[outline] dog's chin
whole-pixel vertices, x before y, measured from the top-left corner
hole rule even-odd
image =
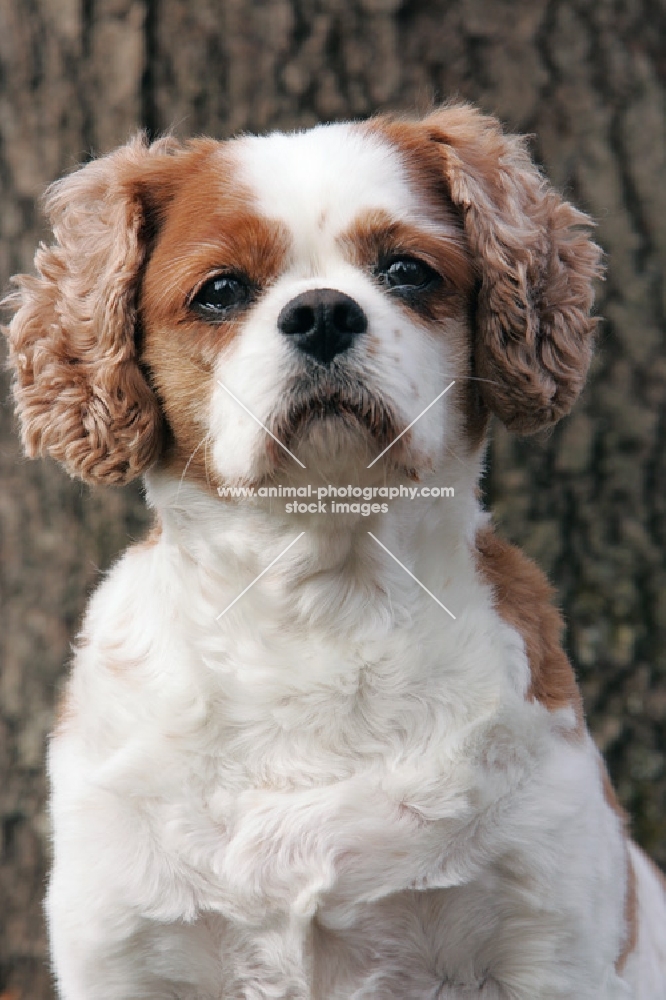
[[[354,415],[346,413],[308,418],[302,422],[294,438],[294,442],[298,455],[306,466],[322,468],[331,476],[338,472],[342,474],[351,466],[364,468],[381,449],[375,451],[371,434]]]
[[[398,423],[390,407],[361,384],[346,382],[320,385],[308,392],[295,387],[286,397],[284,405],[276,415],[271,429],[277,439],[307,466],[316,467],[330,475],[337,471],[343,472],[351,468],[364,468],[399,436]],[[275,443],[275,465],[284,465],[284,451]]]

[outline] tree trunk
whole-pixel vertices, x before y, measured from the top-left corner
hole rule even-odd
[[[546,438],[517,440],[495,427],[486,489],[501,528],[535,557],[556,583],[568,622],[568,645],[583,687],[591,727],[608,760],[622,800],[633,815],[635,835],[662,864],[666,863],[665,758],[666,676],[666,450],[665,264],[666,254],[666,58],[666,0],[249,0],[0,0],[0,278],[4,288],[11,273],[29,267],[43,228],[36,202],[48,182],[91,154],[108,151],[141,125],[153,135],[170,128],[183,135],[308,126],[322,119],[365,116],[380,108],[417,108],[452,95],[470,98],[514,128],[535,134],[533,148],[554,183],[597,218],[599,240],[609,255],[608,278],[599,298],[604,322],[592,380],[573,415]],[[115,556],[147,523],[138,489],[93,492],[66,477],[52,462],[22,462],[9,405],[0,408],[0,463],[5,485],[0,500],[3,618],[0,696],[0,1000],[45,1000],[51,996],[41,908],[48,843],[43,759],[59,683],[87,594]]]

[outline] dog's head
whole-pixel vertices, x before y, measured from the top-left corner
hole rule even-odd
[[[584,380],[591,353],[593,280],[599,269],[599,249],[588,239],[588,219],[554,193],[531,163],[519,138],[504,135],[496,121],[464,105],[450,105],[418,120],[384,118],[320,127],[307,132],[181,144],[168,138],[149,145],[141,137],[53,185],[46,199],[56,243],[37,252],[38,276],[18,278],[17,311],[8,329],[24,446],[30,456],[48,452],[85,480],[126,482],[154,465],[205,483],[254,482],[287,470],[294,459],[323,471],[363,466],[400,436],[384,460],[402,471],[436,469],[447,449],[470,453],[480,447],[490,411],[511,429],[529,433],[552,424],[571,408]],[[453,379],[456,386],[427,410]]]

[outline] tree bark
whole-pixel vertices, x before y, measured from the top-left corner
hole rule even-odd
[[[518,130],[534,133],[533,150],[555,184],[595,216],[610,268],[598,308],[605,317],[592,379],[574,413],[544,439],[512,439],[499,427],[494,428],[485,488],[502,530],[537,559],[556,584],[568,623],[567,644],[581,680],[591,727],[607,757],[622,801],[632,814],[634,834],[661,863],[666,865],[666,565],[666,357],[664,350],[666,299],[666,57],[666,0],[196,0],[0,0],[0,280],[4,288],[12,272],[29,268],[43,229],[37,202],[47,183],[85,158],[123,142],[137,127],[186,135],[309,126],[322,119],[366,116],[378,109],[425,107],[452,94],[471,99]],[[139,489],[94,492],[71,480],[51,462],[22,461],[9,404],[0,407],[0,526],[2,611],[0,705],[0,1000],[44,1000],[52,996],[41,909],[48,843],[43,760],[59,684],[87,594],[116,555],[147,523]]]

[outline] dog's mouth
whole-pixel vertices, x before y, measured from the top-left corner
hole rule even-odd
[[[337,438],[340,444],[348,442],[350,435],[365,443],[368,454],[373,456],[389,446],[400,435],[397,418],[389,406],[358,379],[327,374],[323,376],[295,379],[285,392],[284,403],[272,422],[271,431],[282,444],[292,451],[302,441],[324,427],[328,430],[325,436],[329,442]]]

